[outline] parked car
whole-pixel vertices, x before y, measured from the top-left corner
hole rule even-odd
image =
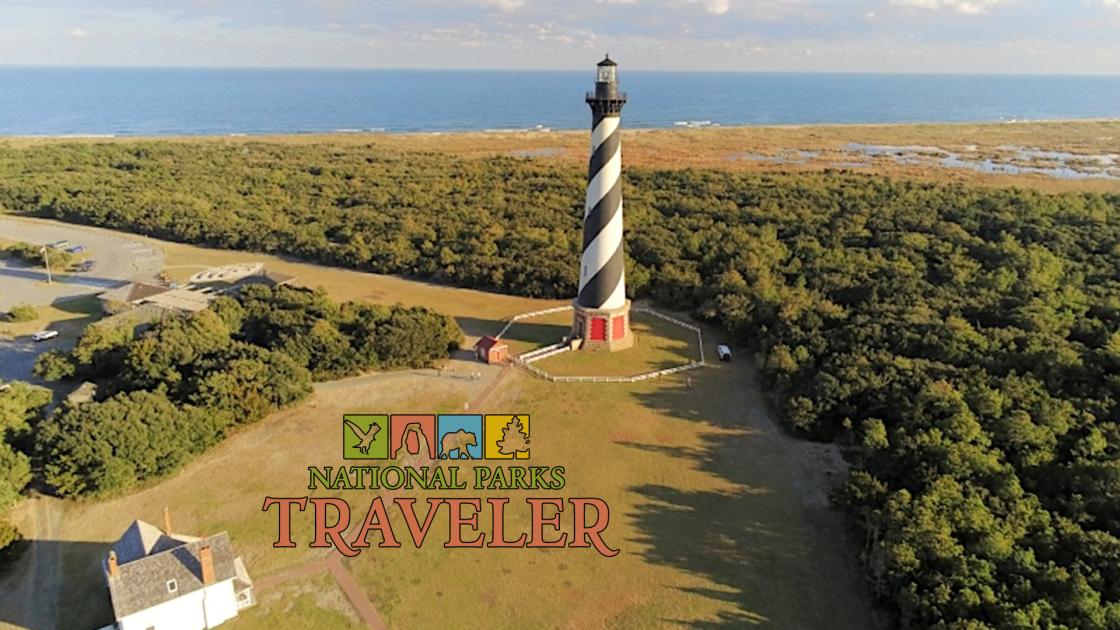
[[[727,345],[723,344],[719,344],[717,347],[717,351],[720,360],[726,362],[732,360],[732,352],[731,348]]]
[[[72,254],[79,254],[85,251],[85,247],[81,245],[76,245],[68,248],[66,251]]]
[[[56,249],[61,249],[66,248],[70,246],[70,242],[67,240],[62,240],[56,242],[49,245],[49,247]]]
[[[32,334],[32,340],[36,342],[40,342],[48,340],[58,336],[59,332],[55,330],[47,330],[41,331]]]
[[[87,260],[78,265],[77,271],[82,272],[87,272],[93,269],[94,262],[90,260]]]

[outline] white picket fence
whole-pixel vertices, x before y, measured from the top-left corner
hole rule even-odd
[[[646,313],[684,328],[692,331],[696,333],[698,340],[699,358],[697,367],[705,363],[702,333],[701,329],[697,326],[659,312],[644,306],[639,306],[631,309],[635,311]]]
[[[562,306],[514,315],[508,320],[502,330],[495,336],[500,339],[514,323],[522,319],[537,317],[554,313],[569,311],[574,308],[571,304]]]
[[[701,367],[705,364],[702,332],[699,327],[643,306],[633,307],[632,311],[642,312],[659,318],[696,333],[698,341],[699,360],[682,365],[632,376],[579,376],[555,375],[536,367],[532,363],[570,350],[570,346],[562,342],[543,347],[520,355],[514,359],[514,363],[539,378],[553,382],[635,383],[655,379]],[[573,306],[563,306],[513,316],[498,336],[504,334],[512,324],[519,320],[554,313],[572,310]]]
[[[697,362],[633,376],[581,376],[555,375],[547,372],[530,364],[518,361],[518,365],[532,374],[539,378],[553,382],[583,382],[606,383],[634,383],[656,379],[673,374],[702,367],[701,363]]]
[[[539,360],[545,359],[570,350],[570,346],[562,342],[554,344],[521,354],[516,358],[519,362],[527,364]]]

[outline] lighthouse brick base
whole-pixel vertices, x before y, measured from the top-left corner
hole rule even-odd
[[[571,340],[579,345],[582,350],[611,352],[628,349],[634,345],[635,340],[630,323],[630,303],[628,299],[623,307],[612,309],[596,309],[574,304],[574,319],[571,334]]]

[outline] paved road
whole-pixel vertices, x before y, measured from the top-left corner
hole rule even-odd
[[[8,259],[0,259],[0,311],[6,311],[16,304],[45,305],[98,293],[134,280],[153,281],[164,265],[164,254],[162,250],[138,240],[105,231],[41,220],[0,218],[0,239],[37,244],[45,244],[64,240],[86,247],[88,259],[95,262],[91,272],[57,275],[53,284],[47,285],[45,270]],[[0,338],[0,380],[30,380],[32,367],[38,355],[47,350],[73,346],[73,336],[64,330],[62,338],[34,344],[27,335],[11,340]]]
[[[94,262],[92,271],[56,277],[54,284],[46,285],[46,272],[40,267],[30,267],[10,259],[0,260],[0,310],[6,311],[15,304],[45,305],[63,299],[98,293],[133,280],[151,281],[164,267],[164,255],[162,250],[138,240],[104,231],[41,220],[0,218],[0,238],[41,245],[68,239],[73,245],[85,245],[87,258]]]
[[[37,357],[42,353],[52,349],[70,350],[74,345],[74,340],[58,338],[39,343],[32,342],[29,337],[20,337],[13,340],[0,339],[0,381],[10,381],[17,380],[28,381],[32,379],[32,371]]]

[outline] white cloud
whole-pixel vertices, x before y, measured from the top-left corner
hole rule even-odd
[[[524,0],[486,0],[485,5],[496,8],[504,12],[512,12],[517,10],[524,6],[525,2]]]
[[[890,0],[890,5],[918,8],[937,11],[944,9],[967,15],[973,15],[985,13],[990,9],[1000,4],[1005,4],[1009,0]],[[1102,0],[1103,2],[1110,3],[1120,2],[1120,0]]]
[[[1120,0],[1101,0],[1101,4],[1106,8],[1118,11],[1120,11]]]
[[[727,13],[730,9],[730,0],[707,0],[705,3],[706,10],[710,13],[717,15],[722,15]]]
[[[723,15],[728,13],[731,8],[731,4],[730,0],[688,0],[690,4],[701,4],[706,12],[713,15]]]
[[[84,30],[80,28],[71,28],[67,30],[67,36],[78,39],[84,39],[88,37],[88,33]]]

